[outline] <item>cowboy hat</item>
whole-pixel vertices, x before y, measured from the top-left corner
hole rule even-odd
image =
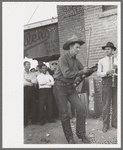
[[[69,39],[68,39],[66,43],[63,45],[63,49],[65,50],[69,50],[69,46],[74,43],[80,43],[78,44],[83,45],[85,42],[80,39],[75,35],[74,35]]]
[[[106,47],[110,47],[114,49],[115,52],[116,48],[112,42],[108,42],[105,47],[104,45],[102,48],[104,51]]]

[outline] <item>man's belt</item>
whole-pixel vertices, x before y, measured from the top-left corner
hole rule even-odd
[[[56,82],[57,80],[57,84],[59,81],[60,85],[61,85],[69,87],[73,87],[73,83],[66,82],[59,79],[55,79]]]

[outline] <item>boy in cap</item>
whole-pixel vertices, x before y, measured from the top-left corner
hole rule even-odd
[[[116,127],[116,119],[117,114],[116,107],[113,106],[117,106],[116,97],[117,93],[116,84],[114,82],[114,75],[116,75],[116,73],[117,65],[114,64],[114,60],[115,58],[113,54],[113,51],[117,50],[113,43],[109,42],[105,45],[107,46],[103,46],[102,49],[105,50],[106,54],[107,55],[103,58],[99,60],[98,64],[98,68],[97,75],[101,77],[102,77],[102,93],[103,109],[102,111],[103,115],[103,128],[102,130],[105,134],[109,128],[110,124],[110,109],[111,99],[112,101],[112,106],[113,104],[112,111],[112,127],[115,124]],[[115,115],[115,120],[114,117],[114,113]],[[113,89],[112,87],[113,85]]]
[[[63,49],[66,50],[66,54],[65,52],[59,59],[58,62],[58,66],[56,71],[54,75],[55,80],[54,89],[54,93],[57,105],[59,110],[59,114],[61,119],[63,131],[67,140],[69,144],[75,144],[73,137],[73,135],[70,123],[70,118],[68,113],[67,102],[68,101],[70,102],[72,106],[76,109],[77,113],[76,126],[76,133],[79,139],[80,139],[85,143],[90,143],[90,141],[86,138],[85,133],[85,111],[84,107],[81,102],[75,89],[72,85],[73,85],[75,79],[80,77],[78,76],[82,75],[88,72],[89,68],[84,68],[83,66],[77,58],[76,60],[76,56],[80,50],[80,46],[84,44],[85,42],[82,41],[82,40],[75,36],[74,36],[66,42],[63,46]]]

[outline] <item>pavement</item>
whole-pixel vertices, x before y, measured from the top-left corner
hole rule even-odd
[[[43,126],[37,125],[32,125],[30,122],[29,125],[25,128],[24,129],[24,144],[68,144],[62,130],[61,121],[57,119],[55,123],[47,123]],[[86,135],[92,144],[117,144],[117,129],[115,128],[109,128],[108,132],[104,133],[102,131],[102,126],[103,124],[101,119],[100,118],[96,119],[92,118],[88,118],[87,120],[86,118]],[[74,137],[76,144],[80,144],[82,143],[78,138],[76,135],[75,131],[76,127],[76,118],[72,118],[71,121],[71,125]]]

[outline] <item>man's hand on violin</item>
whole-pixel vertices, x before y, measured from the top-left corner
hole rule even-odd
[[[79,71],[79,75],[82,75],[87,73],[91,70],[90,69],[89,67],[83,67],[85,68]]]
[[[76,80],[75,78],[74,83],[76,83],[80,81],[81,79],[79,75],[77,78],[76,76]]]
[[[115,72],[115,70],[113,69],[109,71],[105,74],[107,74],[109,76],[114,74]]]
[[[89,67],[84,67],[83,72],[85,73],[83,74],[88,73],[89,73],[90,69]]]

